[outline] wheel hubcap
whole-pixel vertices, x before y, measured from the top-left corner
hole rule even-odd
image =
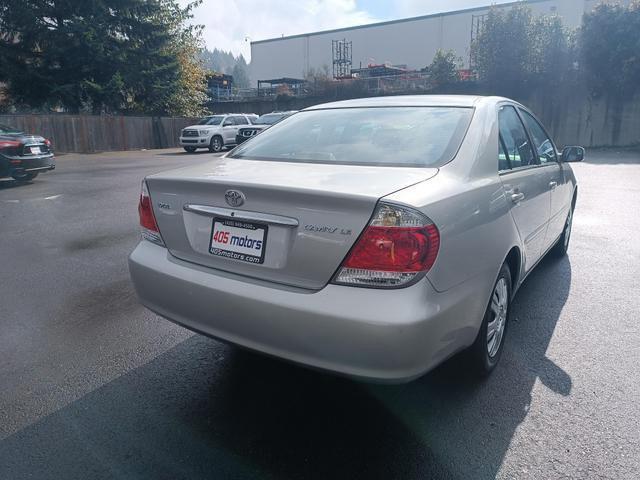
[[[496,285],[491,299],[490,310],[490,320],[487,327],[487,349],[490,357],[494,357],[499,350],[504,333],[506,323],[508,307],[508,288],[505,278],[500,278]]]
[[[220,144],[220,140],[216,138],[213,141],[213,146],[215,150],[219,150],[221,146]]]

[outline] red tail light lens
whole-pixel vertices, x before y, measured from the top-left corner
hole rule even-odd
[[[419,272],[428,270],[433,264],[437,249],[428,247],[434,244],[438,235],[435,226],[429,225],[421,227],[378,227],[368,226],[357,244],[343,265],[349,268],[365,268],[386,271]]]
[[[45,139],[44,142],[46,146],[47,144],[47,147],[51,147],[52,143],[49,139]]]
[[[150,197],[146,181],[142,181],[142,186],[138,209],[140,222],[140,226],[142,227],[142,236],[147,240],[160,245],[164,245],[159,230],[153,211]]]
[[[397,287],[408,283],[431,268],[435,262],[439,247],[440,239],[438,230],[431,221],[420,213],[404,207],[383,204],[378,207],[370,224],[364,231],[344,261],[335,279],[335,283],[364,286],[389,287]]]
[[[20,147],[21,143],[17,141],[4,140],[0,140],[0,148],[11,148]]]

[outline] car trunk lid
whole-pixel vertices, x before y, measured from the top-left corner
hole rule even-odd
[[[437,168],[386,167],[260,161],[221,158],[207,163],[148,177],[147,181],[155,214],[162,237],[171,254],[186,261],[259,279],[309,289],[319,289],[328,283],[362,230],[368,223],[378,200],[385,195],[435,176]]]

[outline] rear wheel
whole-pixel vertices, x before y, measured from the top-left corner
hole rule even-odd
[[[184,147],[184,150],[189,153],[192,153],[196,151],[196,147],[195,147],[187,146],[189,147]]]
[[[572,228],[572,224],[574,209],[573,205],[572,205],[567,216],[563,232],[558,241],[551,250],[552,255],[557,257],[561,257],[565,256],[567,252],[571,234]]]
[[[223,146],[222,138],[221,137],[216,135],[217,136],[212,137],[209,147],[209,151],[215,153],[219,152],[222,150]]]
[[[498,363],[502,353],[508,319],[511,296],[511,274],[507,265],[503,264],[498,277],[494,285],[489,303],[485,312],[478,336],[468,352],[469,360],[473,369],[481,375],[485,376],[491,373]]]
[[[11,176],[17,181],[30,181],[34,179],[38,176],[38,172],[24,172],[20,173],[15,173]]]

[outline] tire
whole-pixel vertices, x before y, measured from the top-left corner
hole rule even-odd
[[[25,172],[23,173],[18,174],[14,174],[13,173],[12,178],[17,181],[31,181],[35,179],[38,175],[39,172]]]
[[[562,233],[556,244],[552,248],[550,252],[552,256],[557,258],[561,258],[567,254],[570,238],[572,229],[572,225],[574,209],[573,203],[566,218],[564,229]]]
[[[195,152],[196,151],[196,147],[183,147],[186,152],[191,153]]]
[[[512,283],[510,270],[507,265],[503,264],[493,288],[490,300],[484,315],[480,329],[475,341],[468,351],[468,359],[469,365],[479,376],[488,376],[499,362],[503,349],[505,336],[507,328],[511,302]],[[489,335],[490,328],[495,333]]]
[[[221,151],[224,145],[223,142],[222,138],[218,135],[214,135],[211,140],[208,148],[210,152],[215,153],[217,153]]]

